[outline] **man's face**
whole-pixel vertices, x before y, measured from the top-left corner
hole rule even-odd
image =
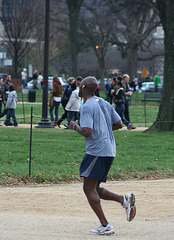
[[[7,77],[6,76],[7,82],[11,82],[11,75],[9,75]]]
[[[80,86],[81,82],[82,81],[78,80],[76,82],[77,86]]]

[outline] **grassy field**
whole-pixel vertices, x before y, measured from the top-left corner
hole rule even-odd
[[[79,166],[85,152],[85,145],[83,137],[79,136],[76,132],[57,128],[53,129],[33,129],[32,153],[31,157],[32,161],[32,166],[31,177],[29,177],[29,162],[30,130],[19,128],[8,128],[0,127],[1,144],[0,165],[0,184],[6,183],[31,182],[41,183],[44,182],[54,182],[71,181],[79,180]],[[174,143],[173,133],[168,132],[162,133],[142,133],[135,131],[124,131],[120,130],[114,132],[117,145],[117,156],[113,164],[109,175],[109,179],[153,178],[157,178],[174,176],[174,165],[172,152]],[[18,103],[16,111],[16,115],[18,123],[30,123],[31,106],[33,109],[33,124],[37,124],[40,120],[42,115],[42,91],[36,90],[36,103],[27,103],[28,95],[24,94],[22,103],[22,95],[18,93]],[[143,93],[133,93],[130,106],[130,118],[134,126],[145,126],[144,106],[142,105]],[[148,104],[146,108],[147,116],[147,126],[150,126],[156,119],[159,107],[157,103],[153,103],[153,106]],[[60,117],[64,111],[60,104],[59,113]],[[105,97],[104,92],[101,92],[101,97]],[[3,122],[5,117],[0,120]]]
[[[0,130],[1,141],[0,168],[0,184],[12,184],[21,182],[50,183],[58,183],[66,180],[67,182],[79,180],[79,166],[85,152],[85,146],[84,139],[74,131],[59,129],[33,129],[32,152],[31,156],[32,164],[31,175],[29,178],[29,163],[30,129],[15,128],[7,128],[1,127]],[[114,132],[117,145],[117,156],[115,159],[108,177],[110,179],[128,179],[135,178],[142,179],[151,178],[174,177],[174,169],[173,152],[174,140],[172,132],[154,133],[142,133],[135,131],[119,130]]]

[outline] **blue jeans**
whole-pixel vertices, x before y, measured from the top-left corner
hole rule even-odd
[[[68,117],[67,118],[68,122],[68,126],[71,120],[74,121],[78,120],[79,122],[79,112],[73,111],[68,111]]]
[[[116,107],[116,109],[115,109],[118,114],[121,118],[122,122],[128,127],[130,124],[130,122],[128,121],[123,117],[125,109],[125,105],[123,104],[117,104]]]
[[[23,89],[27,86],[27,79],[22,79],[22,83]]]
[[[7,114],[6,119],[4,123],[7,127],[8,126],[11,125],[10,118],[12,117],[14,125],[14,126],[18,126],[18,124],[16,120],[15,113],[15,109],[12,109],[8,108],[7,110]]]
[[[58,113],[60,102],[58,102],[54,101],[53,106],[54,107],[50,107],[49,111],[51,120],[51,122],[53,122],[57,123],[58,121]],[[54,122],[53,110],[55,107],[55,120]]]

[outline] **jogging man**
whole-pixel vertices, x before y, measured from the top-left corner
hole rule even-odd
[[[86,149],[86,153],[81,164],[80,169],[80,175],[84,180],[83,186],[84,192],[86,196],[91,207],[97,216],[101,224],[99,227],[90,231],[91,234],[105,235],[109,235],[114,233],[114,228],[108,221],[105,216],[101,206],[100,199],[109,200],[115,201],[119,203],[126,209],[127,217],[127,221],[132,221],[135,216],[136,212],[135,201],[135,197],[132,193],[121,196],[107,190],[107,189],[100,187],[100,182],[106,182],[108,172],[112,164],[114,158],[116,154],[116,150],[114,137],[112,131],[117,129],[122,128],[122,123],[120,118],[113,108],[109,103],[102,99],[94,95],[97,87],[97,81],[95,77],[90,76],[82,80],[80,87],[79,96],[84,98],[84,104],[81,109],[80,116],[80,127],[76,122],[70,121],[69,129],[78,131],[77,132],[81,135],[85,137]]]

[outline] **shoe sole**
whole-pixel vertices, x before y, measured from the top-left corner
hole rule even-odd
[[[99,235],[110,235],[116,233],[114,232],[116,231],[112,230],[109,232],[99,233]]]
[[[110,231],[106,232],[108,231],[101,233],[100,232],[92,233],[90,232],[91,235],[110,235],[116,233],[114,232],[116,231],[112,230]]]
[[[135,199],[135,195],[133,194],[131,194],[130,201],[130,210],[129,214],[128,219],[129,222],[133,220],[136,214]]]

